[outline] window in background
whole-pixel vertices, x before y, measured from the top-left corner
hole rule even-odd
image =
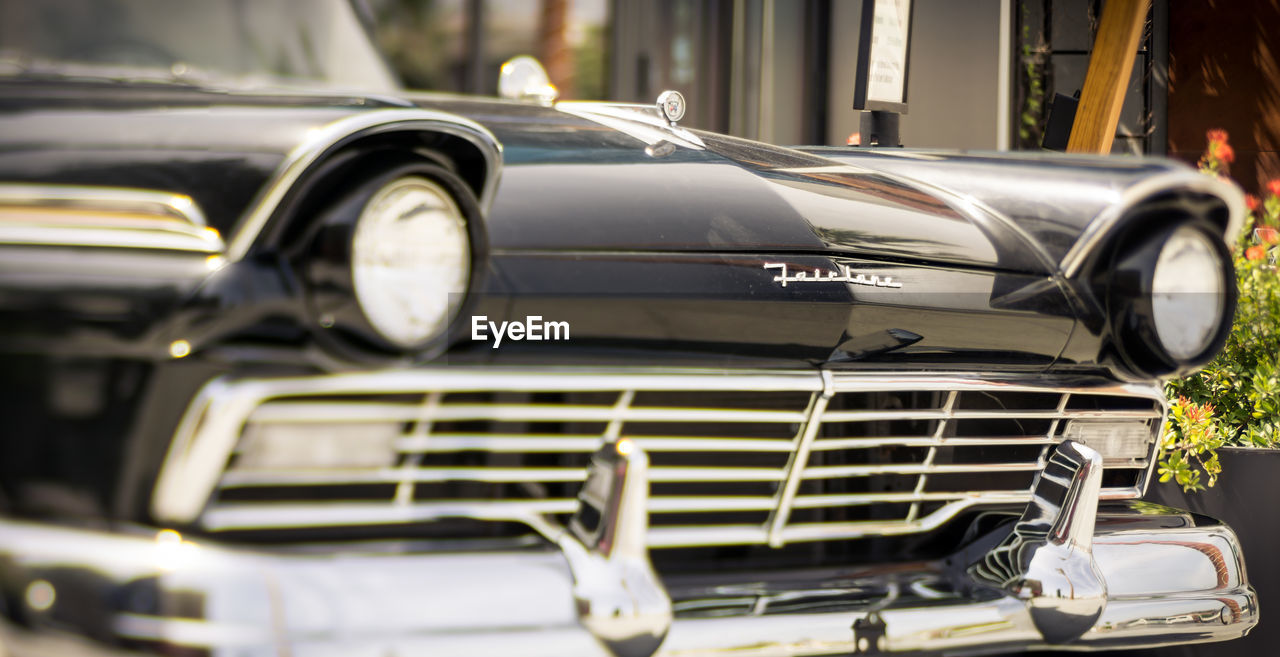
[[[735,5],[742,5],[744,14],[759,13],[760,3],[736,3],[731,0],[614,0],[614,34],[611,46],[612,97],[621,101],[653,103],[659,93],[666,89],[678,90],[687,98],[689,112],[681,123],[686,126],[723,131],[730,130],[730,77],[735,68],[731,50]],[[749,68],[756,60],[744,51],[736,63]],[[741,77],[746,78],[748,72],[744,69]]]
[[[409,87],[491,95],[496,93],[498,72],[502,63],[513,56],[525,54],[536,56],[548,70],[551,79],[561,91],[561,98],[582,99],[604,99],[607,93],[606,64],[608,48],[609,0],[367,0],[376,23],[374,29],[378,44]]]
[[[230,81],[236,85],[319,84],[381,92],[393,87],[393,82],[352,15],[352,6],[345,0],[260,0],[252,3],[235,0],[209,0],[188,4],[162,0],[44,0],[38,2],[0,1],[0,65],[23,67],[28,65],[55,66],[72,75],[115,75],[123,68],[135,76]],[[185,28],[195,23],[202,27],[196,32]]]
[[[466,0],[369,0],[368,4],[374,19],[375,42],[408,88],[461,91],[466,75],[465,31],[466,27]]]
[[[1048,105],[1057,93],[1071,96],[1083,88],[1102,7],[1102,0],[1018,0],[1013,8],[1016,25],[1015,56],[1021,62],[1015,77],[1016,94],[1014,144],[1017,149],[1039,149],[1048,115]],[[1170,4],[1167,0],[1154,0],[1126,92],[1111,152],[1115,154],[1164,154],[1166,147],[1168,85],[1169,47],[1168,28]],[[1195,153],[1199,153],[1204,144],[1198,144]]]

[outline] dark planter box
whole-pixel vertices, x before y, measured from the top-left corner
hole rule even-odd
[[[1280,599],[1280,563],[1277,559],[1277,550],[1280,546],[1280,449],[1225,448],[1218,451],[1224,472],[1215,487],[1196,493],[1185,493],[1174,483],[1152,483],[1146,496],[1147,500],[1207,515],[1223,521],[1235,531],[1242,544],[1248,576],[1259,597],[1261,620],[1248,636],[1237,640],[1193,646],[1174,647],[1131,654],[1160,655],[1164,657],[1236,657],[1244,655],[1272,655],[1280,652],[1280,614]]]

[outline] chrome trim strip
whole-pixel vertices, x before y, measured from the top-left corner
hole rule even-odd
[[[1017,445],[1052,445],[1058,442],[1041,433],[1036,435],[1005,437],[941,437],[919,436],[852,438],[826,438],[816,442],[813,451],[824,451],[873,448],[889,445],[913,447],[982,446]]]
[[[379,470],[328,468],[321,470],[279,470],[263,469],[231,470],[223,474],[221,486],[232,488],[267,484],[283,486],[329,484],[395,483],[404,480],[419,482],[446,482],[459,480],[502,483],[537,482],[575,482],[585,480],[585,472],[582,468],[494,467],[419,467],[407,472],[401,468],[387,468]],[[783,477],[781,470],[770,468],[725,467],[719,468],[676,467],[650,467],[649,480],[655,482],[732,481],[780,481]],[[1019,465],[1017,469],[1035,469],[1035,465],[1025,466]]]
[[[311,131],[305,140],[290,152],[239,222],[228,248],[228,259],[238,261],[244,257],[287,193],[304,173],[335,145],[362,133],[394,129],[412,129],[416,126],[424,130],[446,133],[467,140],[480,150],[486,162],[486,176],[483,190],[478,199],[483,210],[487,211],[492,202],[502,165],[501,145],[488,129],[473,121],[453,114],[425,109],[384,109],[357,113],[337,120]]]
[[[1163,417],[1157,422],[1156,443],[1147,460],[1152,464],[1141,478],[1138,485],[1139,491],[1137,497],[1144,497],[1149,487],[1152,477],[1152,472],[1155,464],[1159,462],[1164,453],[1164,438],[1169,423],[1168,402],[1167,398],[1162,398],[1161,405]]]
[[[0,244],[83,247],[135,248],[186,251],[217,255],[225,248],[218,231],[208,227],[203,211],[188,195],[132,188],[0,183]]]
[[[822,371],[823,389],[822,393],[812,398],[801,430],[796,437],[794,449],[785,468],[784,482],[777,496],[777,505],[768,521],[768,543],[773,547],[780,547],[782,543],[781,533],[788,520],[799,488],[802,472],[807,468],[814,440],[822,427],[821,420],[831,399],[834,395],[832,372]]]
[[[485,434],[467,435],[433,433],[430,437],[421,436],[401,439],[396,445],[398,451],[446,452],[478,450],[493,452],[594,452],[600,445],[601,435],[526,435],[498,436]],[[756,452],[789,452],[794,448],[790,441],[762,438],[726,438],[647,436],[630,435],[626,437],[644,450],[660,449],[665,452],[695,451]]]
[[[103,210],[115,212],[135,212],[141,214],[168,216],[196,226],[207,226],[205,216],[197,204],[189,196],[161,191],[113,187],[2,183],[0,187],[0,206],[23,206],[32,205],[89,210]]]
[[[817,437],[817,427],[832,417],[846,421],[921,416],[922,411],[827,411],[816,407],[824,394],[899,390],[950,391],[948,407],[938,413],[939,419],[1012,416],[1052,418],[1099,415],[1068,408],[1064,400],[1068,393],[1137,396],[1165,409],[1160,387],[1079,378],[946,376],[922,374],[889,375],[823,371],[748,371],[561,368],[538,371],[457,367],[340,374],[267,380],[218,380],[209,384],[188,410],[166,455],[152,501],[154,516],[169,523],[201,522],[208,529],[321,526],[410,522],[453,516],[547,524],[541,514],[566,513],[570,508],[561,499],[412,501],[412,487],[419,482],[576,483],[585,479],[585,469],[572,467],[461,467],[453,465],[317,470],[227,468],[245,423],[339,421],[347,423],[421,421],[422,403],[296,401],[290,398],[313,395],[426,394],[433,392],[617,391],[622,395],[608,405],[476,404],[459,398],[457,405],[440,403],[433,419],[576,419],[608,424],[615,435],[626,420],[797,423],[794,439],[645,436],[626,436],[643,449],[657,453],[674,444],[681,451],[738,451],[778,456],[777,467],[656,466],[649,469],[654,482],[781,482],[772,511],[761,525],[657,526],[649,534],[654,546],[754,543],[843,538],[878,533],[907,533],[935,527],[963,509],[979,503],[1026,503],[1031,489],[934,493],[920,487],[900,498],[859,497],[866,501],[797,493],[803,481],[888,474],[925,476],[934,474],[1037,471],[1044,459],[970,464],[912,462],[872,465],[813,465],[797,460],[796,446],[807,441],[812,454],[844,448],[849,439]],[[601,435],[561,436],[446,433],[428,436],[409,432],[394,439],[398,453],[421,454],[483,449],[498,452],[589,452],[601,443]],[[216,490],[258,485],[289,486],[363,483],[395,484],[400,492],[392,502],[268,505],[217,503],[206,509]],[[635,405],[627,392],[682,391],[786,391],[808,393],[810,406],[804,411],[662,407]],[[903,520],[790,527],[780,510],[879,502],[913,504],[918,512]],[[1063,395],[1050,410],[1029,413],[958,408],[958,393],[969,390],[1047,392]],[[741,494],[712,502],[654,496],[652,514],[710,511],[771,511],[745,486]],[[936,432],[931,436],[865,439],[934,449],[958,445],[1008,444],[1013,438],[942,437]],[[1153,458],[1113,465],[1141,469],[1141,486],[1149,479]],[[1140,485],[1102,491],[1107,499],[1135,497]],[[1101,415],[1157,419],[1162,411],[1117,411]],[[1060,442],[1043,433],[1023,443],[1047,447]],[[946,502],[919,519],[919,503]],[[783,467],[782,452],[790,452],[789,466]]]
[[[918,490],[910,493],[864,493],[807,495],[798,497],[793,505],[797,508],[816,508],[836,506],[861,505],[884,503],[921,502],[930,501],[955,501],[972,499],[986,503],[1026,503],[1031,495],[1027,492],[1011,491],[923,492]]]
[[[571,513],[576,507],[576,501],[568,498],[538,500],[465,500],[395,504],[380,502],[357,502],[320,505],[308,503],[274,504],[267,508],[248,503],[222,504],[208,510],[201,516],[201,526],[211,531],[307,528],[415,523],[446,518],[463,518],[524,523],[543,536],[553,536],[556,530],[542,518],[544,514]],[[890,493],[858,496],[855,501],[841,496],[797,496],[793,508],[817,508],[855,504],[898,503],[933,501],[954,502],[947,512],[958,512],[977,504],[1026,504],[1033,498],[1030,490],[951,493]],[[717,526],[711,536],[704,528],[664,527],[650,528],[648,535],[651,547],[722,544],[768,544],[769,534],[759,525]],[[731,498],[718,502],[709,502],[707,498],[663,498],[650,500],[650,514],[727,511],[765,511],[775,508],[773,498]],[[941,518],[926,524],[894,524],[895,533],[908,533],[937,526],[950,518]],[[1105,500],[1134,499],[1137,491],[1104,490],[1101,497]],[[794,541],[801,536],[824,538],[829,537],[810,526],[805,531],[783,536]],[[866,535],[882,525],[855,527],[854,536]],[[843,527],[836,535],[842,538],[851,537],[849,527]]]
[[[936,458],[938,447],[941,442],[954,414],[955,403],[959,396],[959,392],[952,390],[948,395],[942,410],[945,416],[939,423],[933,437],[933,442],[930,446],[923,465],[926,468],[932,469]],[[918,495],[924,494],[929,472],[921,471],[917,479],[917,483],[913,492]],[[906,520],[910,522],[915,520],[918,516],[920,506],[918,502],[913,502],[908,512]],[[1046,440],[1052,440],[1053,432],[1051,429],[1045,436]]]
[[[223,249],[223,242],[211,228],[194,231],[140,227],[100,229],[82,225],[45,226],[25,225],[6,225],[0,221],[0,244],[31,246],[119,248],[126,249],[149,249],[169,251],[186,251],[214,257]]]
[[[817,466],[805,468],[801,477],[806,480],[817,479],[868,476],[883,474],[902,474],[909,475],[996,472],[1036,471],[1044,465],[1040,461],[1029,463],[994,463],[951,465],[922,464],[882,465]]]
[[[1100,418],[1123,419],[1154,419],[1159,417],[1157,413],[1145,411],[1106,411],[1102,412],[1080,411],[1034,411],[1020,412],[1015,410],[919,411],[840,411],[828,413],[822,418],[824,422],[847,422],[916,419],[936,419],[940,420],[963,419],[992,419],[1007,418],[1030,419],[1096,419]]]
[[[1245,211],[1244,193],[1235,185],[1194,171],[1174,171],[1148,177],[1122,191],[1117,201],[1110,205],[1091,222],[1063,258],[1058,268],[1068,278],[1077,275],[1086,258],[1118,225],[1123,216],[1139,204],[1162,192],[1185,190],[1217,196],[1225,202],[1229,213],[1228,224],[1224,231],[1224,239],[1229,245],[1234,243],[1242,227]]]
[[[805,414],[798,412],[755,410],[744,410],[615,408],[610,406],[590,406],[515,404],[505,404],[499,407],[484,404],[466,405],[459,404],[439,409],[433,417],[447,421],[472,420],[559,422],[639,422],[648,421],[789,423],[806,421]],[[326,423],[336,421],[411,421],[420,414],[415,407],[393,404],[286,402],[262,406],[250,419],[259,423]]]

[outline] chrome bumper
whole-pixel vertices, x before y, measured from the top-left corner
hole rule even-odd
[[[1247,582],[1239,543],[1231,529],[1202,517],[1141,502],[1098,503],[1090,453],[1065,442],[1055,455],[1061,470],[1046,469],[1034,501],[1014,528],[941,561],[856,568],[835,573],[749,574],[719,583],[668,578],[659,584],[636,537],[643,533],[633,509],[644,509],[644,462],[623,458],[604,461],[614,476],[594,503],[603,523],[561,535],[546,545],[492,552],[397,554],[307,554],[242,550],[184,539],[174,532],[112,533],[0,520],[0,608],[6,620],[0,642],[13,655],[119,655],[121,649],[171,654],[188,647],[214,655],[316,657],[335,655],[609,655],[656,654],[674,657],[796,655],[865,652],[987,653],[1033,648],[1098,651],[1239,638],[1258,622],[1257,599]]]

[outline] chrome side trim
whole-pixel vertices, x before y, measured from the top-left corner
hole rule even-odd
[[[6,183],[0,185],[0,206],[41,205],[51,207],[120,212],[134,212],[142,214],[167,216],[197,226],[206,226],[207,222],[201,209],[189,196],[159,191],[128,188]]]
[[[483,190],[478,199],[482,209],[487,211],[494,196],[502,165],[501,146],[492,133],[478,123],[456,115],[427,109],[385,109],[359,113],[339,119],[312,131],[305,140],[290,152],[240,221],[228,247],[228,259],[238,261],[244,257],[285,196],[301,176],[330,149],[348,139],[359,135],[390,130],[419,129],[443,133],[466,139],[480,150],[486,162],[486,174]]]
[[[1058,269],[1067,277],[1073,277],[1078,273],[1086,258],[1118,225],[1123,216],[1139,204],[1160,193],[1179,190],[1187,190],[1216,196],[1226,203],[1229,214],[1228,223],[1224,231],[1224,239],[1229,245],[1234,243],[1241,229],[1245,213],[1245,196],[1238,186],[1194,171],[1175,171],[1148,177],[1122,191],[1117,201],[1109,206],[1092,221],[1063,258]]]
[[[112,187],[29,184],[0,184],[0,244],[84,247],[134,248],[186,251],[207,254],[218,254],[225,248],[219,232],[207,226],[203,212],[190,196],[160,191]]]

